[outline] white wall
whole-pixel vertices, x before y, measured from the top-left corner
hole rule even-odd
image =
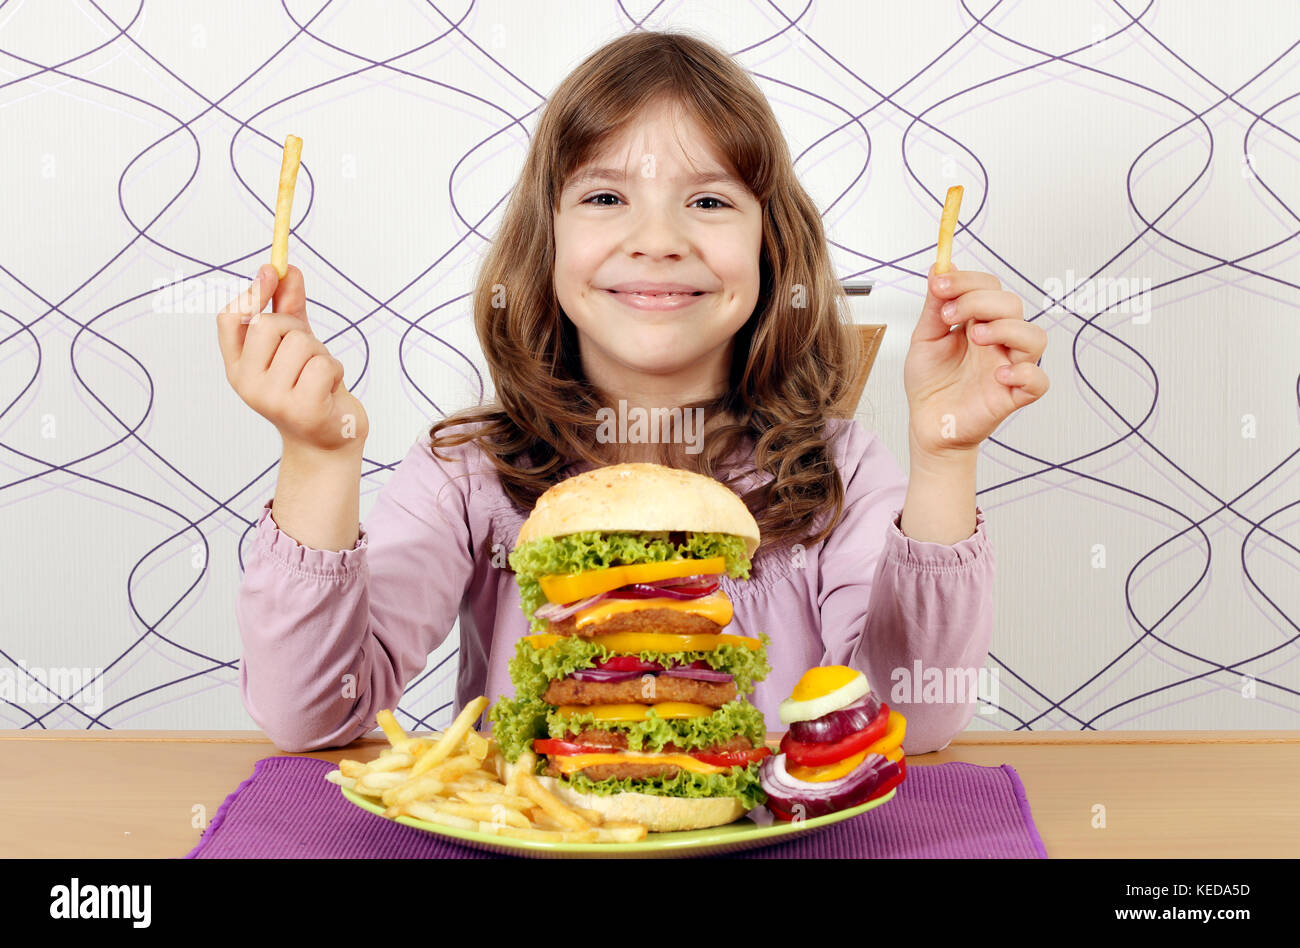
[[[783,122],[802,177],[824,210],[840,273],[875,278],[876,292],[854,303],[858,319],[890,326],[858,413],[906,465],[906,404],[900,378],[947,185],[967,188],[954,265],[993,272],[1025,301],[1025,315],[1048,330],[1049,394],[1009,420],[983,447],[978,486],[997,554],[997,625],[989,668],[999,670],[999,710],[974,721],[978,728],[1298,728],[1297,475],[1297,281],[1300,19],[1295,3],[1117,2],[818,2],[789,30],[805,2],[623,3],[648,28],[689,28],[712,38],[756,74]],[[274,489],[279,436],[234,395],[222,374],[213,315],[267,257],[281,144],[289,132],[305,139],[290,257],[307,275],[313,325],[342,361],[371,418],[361,519],[390,471],[431,419],[476,401],[486,373],[463,299],[522,157],[542,99],[590,50],[634,25],[617,3],[287,2],[297,26],[277,3],[14,2],[0,13],[0,489],[9,540],[1,549],[0,673],[30,691],[29,670],[97,668],[102,711],[0,692],[0,727],[253,728],[238,698],[234,598],[253,519]],[[444,725],[456,671],[449,643],[403,705]],[[1082,298],[1123,284],[1140,295],[1114,308]],[[1045,293],[1078,285],[1071,307],[1049,307]]]

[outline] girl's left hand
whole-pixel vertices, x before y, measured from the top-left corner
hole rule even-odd
[[[1048,389],[1050,382],[1044,370],[1036,364],[1046,348],[1048,334],[1041,328],[1024,320],[1020,297],[1002,289],[999,280],[990,273],[954,270],[935,276],[932,264],[925,302],[905,360],[904,381],[910,412],[912,451],[920,451],[931,459],[972,453],[1012,412],[1040,398]],[[965,329],[950,331],[949,327],[966,321]]]

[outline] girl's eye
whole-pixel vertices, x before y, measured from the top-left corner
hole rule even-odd
[[[594,194],[578,203],[587,204],[596,204],[601,207],[613,207],[615,204],[600,201],[600,198],[612,198],[617,202],[623,200],[616,194],[612,194],[607,191],[602,191],[598,194]],[[719,208],[732,206],[721,198],[711,197],[703,197],[694,199],[691,204],[697,204],[703,201],[713,201],[718,207],[705,207],[705,211],[713,211]]]

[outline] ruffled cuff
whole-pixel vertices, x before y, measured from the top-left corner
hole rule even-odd
[[[887,539],[884,554],[888,561],[895,561],[909,568],[926,571],[943,572],[962,570],[979,561],[992,547],[987,535],[983,511],[976,505],[976,528],[971,536],[950,545],[910,538],[901,531],[901,509],[895,512],[887,530]]]
[[[271,515],[273,498],[265,503],[258,521],[253,548],[260,551],[292,572],[331,579],[345,579],[357,574],[364,566],[368,540],[364,525],[358,524],[358,539],[352,549],[341,551],[320,550],[303,545],[280,530]]]

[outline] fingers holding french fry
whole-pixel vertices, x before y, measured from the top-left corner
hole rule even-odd
[[[526,751],[513,765],[505,760],[495,739],[482,737],[471,726],[487,706],[487,698],[481,697],[466,705],[449,728],[440,734],[418,737],[405,734],[390,711],[380,711],[375,718],[390,745],[368,762],[349,759],[340,760],[338,769],[328,773],[325,779],[382,803],[386,818],[409,817],[427,823],[535,842],[562,843],[627,843],[644,839],[648,830],[641,823],[605,822],[599,812],[567,805],[535,779],[536,755]]]
[[[273,424],[287,449],[333,452],[343,450],[361,453],[369,431],[368,417],[361,401],[346,388],[344,366],[316,336],[307,317],[305,284],[300,269],[288,265],[288,241],[293,193],[300,157],[301,139],[289,135],[284,148],[277,199],[271,262],[275,275],[263,264],[249,289],[234,299],[217,315],[218,339],[228,382],[246,404]],[[268,301],[273,303],[272,311],[263,313]]]

